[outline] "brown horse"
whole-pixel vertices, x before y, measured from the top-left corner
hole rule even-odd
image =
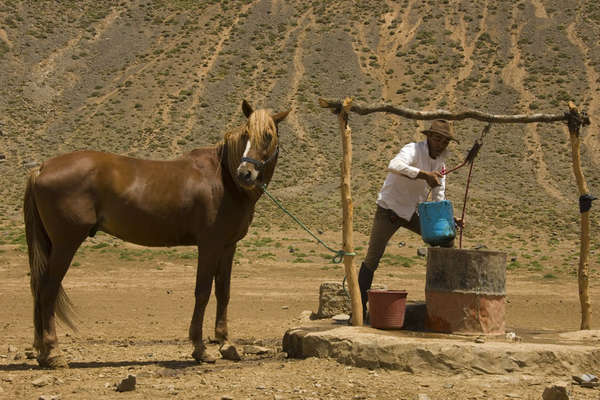
[[[170,161],[151,161],[92,151],[78,151],[47,160],[29,176],[24,199],[25,224],[31,274],[31,287],[34,304],[35,345],[40,365],[54,368],[69,367],[58,347],[55,325],[55,314],[72,328],[71,304],[62,287],[62,281],[77,249],[86,238],[102,231],[129,242],[149,246],[197,245],[198,262],[195,292],[196,301],[189,332],[194,348],[192,355],[199,363],[215,361],[206,351],[202,338],[203,317],[214,279],[217,302],[215,334],[221,344],[228,340],[227,316],[232,262],[237,242],[245,236],[252,220],[256,203],[262,193],[262,185],[270,182],[278,157],[278,123],[286,117],[289,111],[272,115],[265,110],[255,110],[244,100],[241,108],[248,119],[245,124],[225,134],[224,139],[215,146],[196,149],[178,159]]]

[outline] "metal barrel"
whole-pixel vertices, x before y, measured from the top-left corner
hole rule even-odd
[[[426,323],[426,328],[431,331],[448,333],[501,334],[505,332],[506,262],[506,254],[501,252],[445,248],[430,248],[428,252],[425,295],[427,312]]]

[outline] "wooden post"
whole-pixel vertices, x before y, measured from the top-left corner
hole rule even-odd
[[[344,256],[345,273],[351,299],[352,315],[352,326],[363,326],[362,304],[356,270],[353,265],[354,255],[347,254],[354,252],[353,239],[353,209],[351,193],[351,176],[352,154],[351,130],[348,124],[348,113],[352,100],[346,97],[338,114],[338,119],[342,140],[343,153],[342,168],[342,179],[341,192],[343,212],[343,249],[346,253]]]
[[[588,290],[589,284],[589,262],[590,240],[590,227],[589,210],[581,212],[580,252],[578,275],[579,294],[581,309],[581,324],[580,329],[591,329],[591,304]],[[583,122],[582,116],[573,102],[569,102],[569,118],[568,123],[572,152],[572,158],[573,170],[576,180],[580,197],[582,196],[589,195],[589,190],[581,168],[580,151],[580,128]]]

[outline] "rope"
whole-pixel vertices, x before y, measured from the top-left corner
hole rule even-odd
[[[312,232],[296,217],[290,212],[276,199],[267,191],[267,185],[263,184],[262,188],[264,193],[285,213],[289,216],[301,227],[315,239],[319,243],[332,252],[336,255],[332,258],[332,262],[337,264],[342,262],[344,256],[354,256],[357,254],[354,252],[346,252],[343,250],[335,250],[329,246],[318,237]]]

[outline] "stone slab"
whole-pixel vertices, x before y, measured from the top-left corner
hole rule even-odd
[[[358,327],[334,325],[323,323],[312,324],[288,330],[283,339],[283,349],[291,358],[302,358],[313,357],[333,359],[344,364],[368,368],[382,368],[416,372],[435,371],[446,374],[451,373],[455,374],[469,372],[477,374],[498,374],[525,373],[561,376],[579,374],[591,371],[597,371],[600,367],[600,347],[572,341],[568,344],[558,343],[548,343],[554,340],[560,342],[559,338],[538,337],[537,342],[512,341],[503,335],[496,338],[487,337],[481,338],[408,331],[386,331],[374,329],[366,326]]]

